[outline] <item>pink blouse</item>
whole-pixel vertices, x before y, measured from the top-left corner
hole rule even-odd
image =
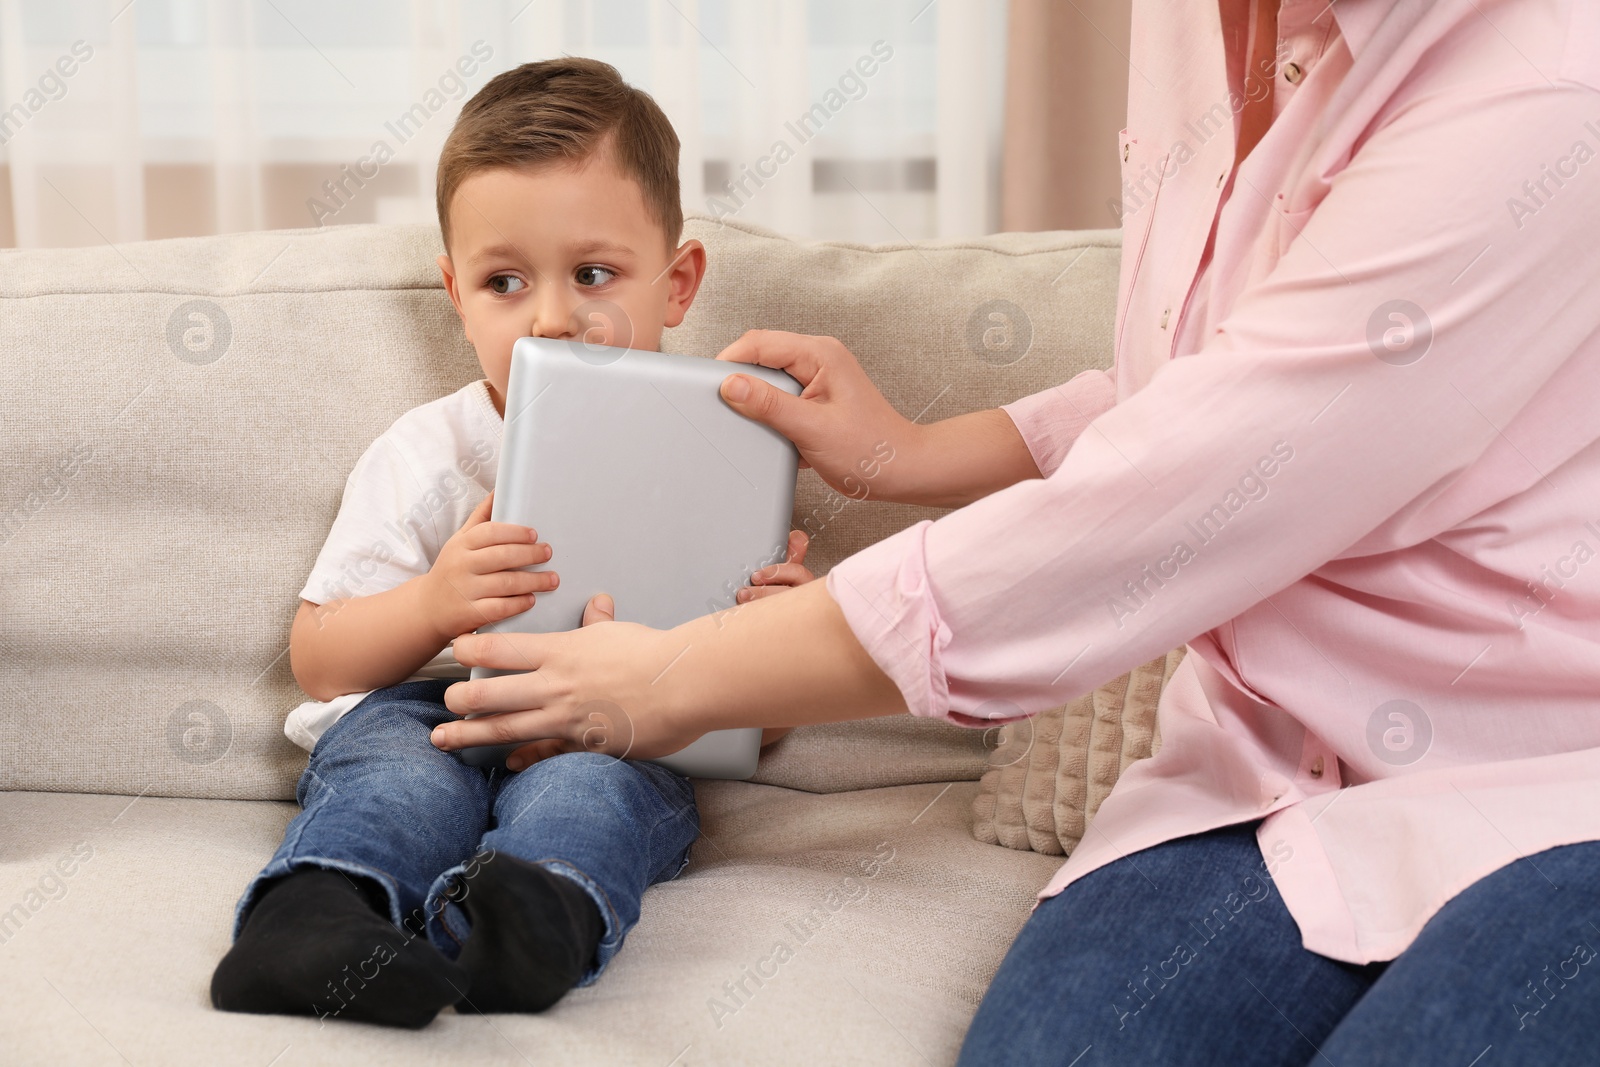
[[[1232,166],[1237,105],[1263,83],[1243,77],[1248,0],[1204,4],[1141,0],[1135,6],[1128,129],[1123,138],[1123,249],[1112,373],[1092,371],[1006,406],[1045,477],[1020,483],[933,522],[923,521],[838,564],[826,578],[853,631],[917,713],[975,725],[1051,708],[1185,642],[1191,650],[1159,702],[1161,751],[1127,770],[1041,899],[1104,863],[1173,838],[1264,816],[1257,840],[1307,949],[1354,963],[1394,958],[1454,893],[1518,857],[1600,836],[1600,10],[1595,0],[1282,0],[1273,124],[1239,168]]]

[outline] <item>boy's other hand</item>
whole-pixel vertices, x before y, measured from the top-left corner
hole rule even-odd
[[[482,626],[524,612],[534,605],[537,593],[551,591],[560,583],[556,572],[548,570],[532,572],[519,569],[548,561],[553,553],[550,545],[537,541],[537,532],[531,527],[491,521],[493,491],[475,509],[460,529],[446,542],[425,578],[427,614],[442,644]]]
[[[802,564],[809,546],[809,536],[801,530],[791,530],[788,537],[785,562],[758,569],[751,575],[750,586],[737,590],[736,601],[741,604],[772,595],[814,580],[816,576]]]

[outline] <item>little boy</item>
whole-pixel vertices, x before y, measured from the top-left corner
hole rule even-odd
[[[643,891],[683,870],[699,828],[690,781],[658,765],[585,752],[546,755],[521,771],[474,769],[432,746],[430,731],[455,716],[443,704],[444,690],[467,673],[450,652],[452,638],[523,611],[559,582],[556,572],[523,570],[553,557],[531,528],[489,521],[513,342],[528,334],[654,350],[663,328],[681,323],[705,273],[705,248],[681,237],[676,134],[655,103],[602,62],[568,58],[526,65],[495,77],[466,104],[439,157],[436,203],[446,252],[438,258],[444,283],[486,378],[408,412],[368,448],[347,480],[342,506],[306,585],[290,637],[296,679],[314,699],[290,714],[285,733],[312,754],[296,791],[301,807],[278,851],[238,901],[232,946],[212,976],[212,1003],[222,1010],[319,1015],[421,1028],[449,1004],[480,1012],[545,1010],[575,986],[594,982],[638,919]],[[758,571],[740,601],[806,582],[804,534],[794,532],[785,563]],[[585,610],[584,624],[611,616],[607,597],[596,597]]]

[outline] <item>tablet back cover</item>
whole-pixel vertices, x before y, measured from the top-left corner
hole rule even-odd
[[[561,584],[524,613],[480,628],[480,632],[551,632],[577,628],[587,599],[601,591],[613,595],[617,619],[664,629],[735,604],[735,593],[756,569],[783,560],[793,506],[798,457],[793,445],[778,432],[735,413],[719,396],[720,381],[733,372],[758,377],[797,396],[802,386],[780,370],[691,356],[592,346],[564,340],[523,337],[514,346],[492,520],[531,526],[552,549],[552,561],[529,569],[555,569]]]

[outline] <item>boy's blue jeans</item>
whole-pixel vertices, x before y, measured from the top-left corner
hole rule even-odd
[[[472,768],[430,742],[433,727],[456,718],[442,703],[449,680],[412,681],[373,692],[321,736],[296,789],[302,811],[293,819],[275,856],[246,889],[235,910],[235,939],[266,882],[308,867],[334,869],[372,879],[387,892],[391,920],[398,926],[417,909],[423,909],[429,941],[455,959],[471,928],[464,910],[446,896],[454,879],[504,855],[537,864],[580,885],[594,901],[606,926],[595,964],[578,985],[593,983],[639,918],[643,890],[682,872],[700,827],[690,780],[657,765],[586,752],[557,755],[517,773]]]
[[[1258,1065],[1494,1067],[1501,1064],[1600,1064],[1600,841],[1555,847],[1515,861],[1470,885],[1436,912],[1396,960],[1355,966],[1308,951],[1270,876],[1264,872],[1253,821],[1180,838],[1122,857],[1080,878],[1036,908],[999,968],[966,1036],[961,1065],[1146,1064],[1251,1067]]]

